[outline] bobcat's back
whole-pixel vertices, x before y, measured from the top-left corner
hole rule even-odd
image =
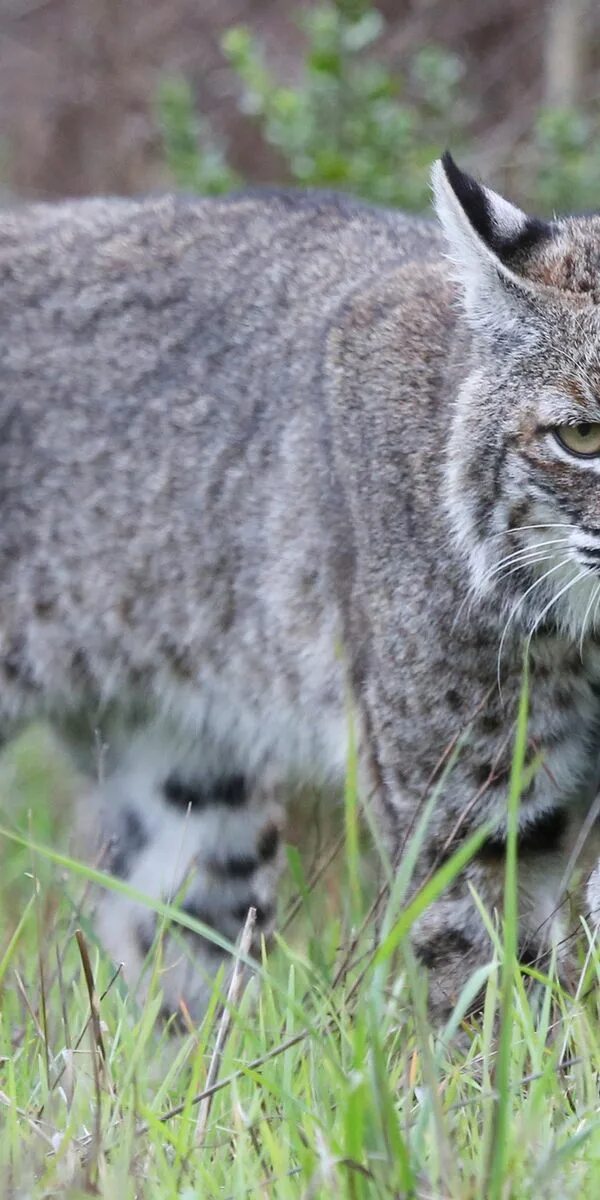
[[[439,255],[439,236],[431,224],[331,197],[276,194],[219,200],[92,201],[4,213],[0,219],[0,661],[5,706],[12,717],[46,704],[69,709],[174,695],[210,675],[220,695],[245,689],[247,706],[266,703],[292,725],[300,759],[307,756],[301,733],[286,711],[302,692],[304,707],[339,701],[336,614],[326,594],[315,476],[321,471],[318,420],[326,333],[341,302],[412,260]]]

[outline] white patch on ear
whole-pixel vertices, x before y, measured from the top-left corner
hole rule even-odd
[[[482,188],[489,206],[490,214],[498,236],[504,239],[512,240],[519,236],[524,230],[528,221],[527,215],[497,193],[484,186]]]
[[[442,161],[438,159],[432,167],[432,180],[435,208],[446,237],[454,276],[463,289],[466,314],[471,324],[480,329],[505,327],[519,320],[518,293],[529,294],[531,290],[523,280],[506,266],[493,248],[475,228],[452,187]],[[493,228],[493,238],[501,242],[514,240],[525,230],[528,220],[527,215],[487,187],[481,187]]]

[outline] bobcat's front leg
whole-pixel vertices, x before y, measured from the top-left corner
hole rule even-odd
[[[451,1011],[469,977],[476,968],[493,959],[495,949],[475,899],[475,894],[497,927],[504,910],[506,840],[503,832],[487,838],[479,852],[439,899],[428,908],[413,930],[413,942],[418,957],[430,973],[429,993],[432,1012],[441,1019]],[[567,886],[574,866],[582,867],[581,854],[577,854],[577,836],[581,828],[581,814],[570,814],[567,808],[555,806],[532,816],[526,812],[521,814],[518,838],[518,899],[519,913],[518,952],[521,962],[543,969],[548,966],[551,950],[556,947],[559,974],[566,986],[571,987],[576,983],[576,962],[573,937],[568,936],[574,923],[570,908]],[[419,864],[418,881],[422,884],[439,865],[439,849],[432,844]]]

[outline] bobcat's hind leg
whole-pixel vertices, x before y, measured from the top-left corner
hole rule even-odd
[[[169,764],[146,755],[147,745],[141,744],[139,757],[130,751],[126,759],[95,791],[92,802],[98,821],[97,843],[102,866],[147,896],[172,903],[235,943],[251,905],[257,914],[253,949],[258,952],[262,935],[268,937],[274,928],[277,884],[284,858],[281,844],[282,810],[265,788],[260,788],[235,771],[206,777],[190,755],[171,756]],[[160,980],[166,1014],[177,1011],[182,1001],[195,1019],[203,1014],[217,969],[229,956],[212,941],[171,923],[161,935]],[[126,978],[142,997],[152,976],[148,956],[162,928],[162,920],[151,908],[107,889],[100,893],[94,917],[100,941],[116,961],[123,961]]]

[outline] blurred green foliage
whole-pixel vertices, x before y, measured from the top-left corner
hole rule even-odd
[[[212,138],[206,122],[197,114],[192,88],[184,77],[169,77],[162,81],[158,96],[158,118],[163,134],[167,165],[178,187],[186,191],[193,191],[208,195],[219,195],[241,185],[241,180],[228,164],[223,150]]]
[[[600,206],[600,122],[593,114],[574,108],[544,108],[539,113],[534,132],[534,147],[536,159],[532,200],[544,212],[563,212],[585,210],[597,211]]]
[[[244,111],[258,120],[266,140],[279,151],[291,178],[298,184],[343,188],[375,201],[419,209],[427,201],[429,164],[447,140],[458,141],[458,129],[450,122],[450,114],[461,111],[456,89],[462,73],[457,59],[434,47],[423,48],[413,61],[412,91],[416,99],[405,99],[401,81],[376,57],[367,53],[384,31],[384,17],[370,5],[356,15],[348,15],[347,4],[326,3],[306,12],[301,19],[308,40],[302,80],[294,87],[280,85],[266,68],[261,49],[246,29],[232,29],[224,40],[224,49],[243,86],[242,103]]]
[[[281,84],[268,69],[259,41],[244,27],[232,28],[224,38],[223,49],[241,84],[240,109],[251,119],[257,122],[265,139],[282,157],[282,174],[297,185],[333,187],[350,191],[371,200],[418,210],[427,203],[430,163],[448,142],[457,148],[466,112],[458,91],[462,70],[459,59],[436,46],[425,46],[412,61],[409,81],[403,81],[371,52],[385,30],[384,18],[375,7],[360,0],[338,0],[317,5],[298,17],[306,36],[306,50],[301,77],[295,86]],[[172,79],[164,82],[158,102],[169,167],[177,185],[211,194],[225,191],[239,182],[229,166],[225,153],[214,145],[208,131],[195,112],[190,89],[183,80]]]
[[[347,190],[368,200],[418,211],[428,206],[430,164],[447,145],[468,161],[477,158],[468,132],[473,112],[460,59],[437,45],[425,45],[414,55],[403,77],[390,68],[377,52],[386,32],[385,18],[369,0],[324,0],[297,16],[305,36],[305,53],[298,80],[288,85],[275,78],[266,61],[260,42],[245,27],[232,27],[223,39],[223,50],[240,84],[239,110],[257,125],[265,142],[275,149],[281,161],[280,179],[302,186],[318,186]],[[597,207],[600,196],[600,155],[597,151],[599,122],[591,113],[568,109],[542,109],[516,154],[515,192],[537,212],[568,211]],[[158,103],[168,166],[177,186],[207,194],[223,193],[243,182],[229,163],[225,149],[216,144],[207,123],[197,114],[190,85],[179,77],[164,81]]]

